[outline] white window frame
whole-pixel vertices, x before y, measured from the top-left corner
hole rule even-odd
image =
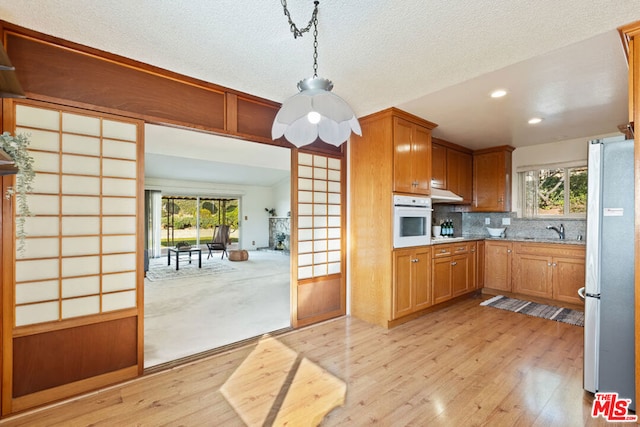
[[[521,166],[517,168],[518,183],[519,209],[523,218],[540,219],[560,219],[564,218],[577,219],[586,219],[586,212],[582,213],[574,213],[572,214],[567,212],[570,207],[569,199],[570,195],[567,189],[570,188],[569,177],[569,170],[571,169],[587,167],[587,161],[584,160],[569,162],[538,165]],[[527,209],[526,184],[525,177],[527,172],[536,172],[543,169],[564,169],[565,178],[564,205],[564,213],[557,215],[539,215],[535,212],[529,212],[536,209],[537,203],[537,193],[535,198],[536,204],[532,209]]]

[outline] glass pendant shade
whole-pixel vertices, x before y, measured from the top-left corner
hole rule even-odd
[[[330,92],[334,85],[329,80],[316,77],[303,80],[298,83],[299,93],[285,100],[275,118],[272,128],[272,138],[277,139],[283,136],[297,147],[307,145],[315,141],[318,137],[323,141],[335,146],[339,146],[348,139],[352,131],[361,136],[361,129],[358,121],[349,105],[342,98]]]

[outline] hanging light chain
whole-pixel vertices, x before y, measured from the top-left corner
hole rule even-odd
[[[317,17],[319,1],[318,0],[314,1],[314,9],[310,20],[306,27],[299,29],[296,24],[292,20],[289,11],[287,7],[287,0],[281,0],[281,3],[284,9],[284,14],[287,18],[290,26],[290,29],[294,36],[294,38],[302,37],[305,32],[309,32],[314,22],[317,26]]]
[[[317,50],[318,46],[317,35],[318,37],[317,22],[318,24],[317,15],[317,10],[318,0],[314,3],[316,4],[316,8],[314,12],[313,18],[314,32],[313,31],[314,41],[313,45],[314,49],[313,60],[314,60],[313,67],[314,73],[313,77],[317,77],[318,76],[317,72],[318,68],[318,61],[317,63],[318,54]]]
[[[313,77],[317,77],[318,64],[317,62],[318,54],[317,50],[318,46],[317,38],[318,34],[317,26],[318,22],[317,18],[319,1],[318,0],[314,1],[314,9],[310,20],[306,27],[300,29],[292,20],[287,5],[287,0],[280,0],[284,10],[284,15],[287,17],[290,29],[296,39],[303,36],[304,33],[309,32],[312,26],[314,27],[313,35],[314,39],[313,45],[314,49],[313,60],[314,60],[313,67],[314,74]]]

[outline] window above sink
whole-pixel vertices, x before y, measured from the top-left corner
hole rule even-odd
[[[566,217],[585,218],[587,203],[587,167],[585,163],[560,164],[526,167],[518,168],[519,190],[522,218],[550,218]]]

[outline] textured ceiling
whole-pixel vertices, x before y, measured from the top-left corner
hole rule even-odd
[[[334,92],[348,101],[359,117],[394,105],[439,124],[434,134],[472,148],[503,144],[521,146],[613,132],[626,120],[626,64],[615,28],[640,19],[640,0],[538,0],[534,1],[498,0],[471,1],[411,0],[321,0],[319,16],[319,75],[334,81]],[[296,93],[295,83],[312,74],[312,37],[292,38],[280,1],[194,0],[120,0],[100,1],[74,0],[0,0],[0,18],[12,23],[279,102]],[[298,24],[306,24],[312,11],[312,0],[289,0],[292,17]],[[509,90],[508,96],[490,105],[487,95],[497,85]],[[546,118],[535,130],[525,123],[531,114]]]

